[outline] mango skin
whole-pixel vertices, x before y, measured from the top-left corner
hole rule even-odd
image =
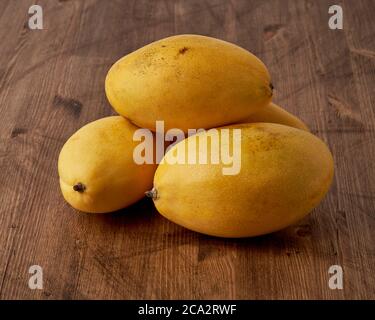
[[[155,120],[165,120],[165,129],[178,128],[186,132],[190,128],[211,128],[237,122],[265,106],[271,101],[272,93],[272,86],[270,82],[270,76],[264,64],[255,56],[246,50],[233,44],[213,38],[197,35],[177,35],[157,41],[139,49],[125,56],[119,60],[110,68],[105,81],[105,89],[108,100],[114,109],[140,127],[148,128],[155,131]]]
[[[121,116],[111,116],[89,123],[80,129],[69,138],[61,150],[58,161],[58,168],[61,190],[66,201],[76,209],[84,212],[99,213],[111,212],[125,207],[144,197],[144,192],[151,187],[156,165],[137,165],[133,159],[133,149],[139,142],[133,140],[133,134],[137,127]],[[72,188],[79,183],[83,184],[86,189],[82,192],[76,191]]]
[[[241,123],[251,123],[260,122],[273,123],[280,124],[293,127],[301,130],[310,131],[307,125],[300,119],[294,115],[290,113],[276,104],[272,102],[257,112],[238,122]]]
[[[167,164],[168,159],[180,148],[186,148],[187,141],[193,136],[178,143],[166,153],[164,162],[159,165],[154,177],[154,202],[157,209],[164,217],[188,229],[213,236],[237,238],[262,235],[282,229],[298,221],[316,207],[327,192],[332,181],[334,168],[332,156],[325,143],[310,133],[284,125],[264,123],[234,125],[227,128],[241,128],[242,167],[238,175],[222,175],[222,164]]]

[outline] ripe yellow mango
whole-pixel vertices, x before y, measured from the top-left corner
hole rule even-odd
[[[129,119],[138,126],[155,130],[155,120],[165,120],[165,129],[178,128],[186,132],[190,128],[211,128],[237,122],[265,106],[271,101],[272,93],[272,85],[270,81],[270,76],[264,64],[255,56],[246,50],[233,44],[213,38],[197,35],[177,35],[157,41],[139,49],[123,57],[112,66],[107,75],[105,83],[105,89],[108,100],[116,111]]]
[[[75,208],[83,212],[102,213],[114,211],[125,207],[135,202],[144,196],[144,192],[151,187],[156,165],[137,165],[133,159],[133,149],[139,142],[133,141],[133,134],[138,128],[127,120],[120,116],[111,116],[89,123],[80,129],[70,137],[61,150],[58,161],[58,168],[61,190],[66,201]]]
[[[281,124],[284,125],[307,131],[310,131],[306,124],[300,119],[287,111],[276,104],[272,102],[270,104],[264,107],[260,110],[253,114],[238,122],[241,123],[250,123],[261,122]]]
[[[207,131],[190,137],[173,146],[165,155],[155,174],[154,187],[147,195],[152,197],[158,211],[166,218],[189,229],[209,235],[224,237],[245,237],[261,235],[276,231],[295,223],[317,206],[327,192],[332,181],[334,168],[332,156],[328,148],[320,139],[308,132],[283,125],[266,123],[254,123],[218,128],[219,132],[228,128],[233,136],[234,129],[241,129],[241,171],[236,175],[223,175],[223,164],[189,164],[179,159],[189,144],[189,140],[210,133]],[[209,160],[211,155],[211,149],[207,147]],[[211,138],[211,145],[215,145],[215,138]],[[179,162],[173,164],[175,156]]]

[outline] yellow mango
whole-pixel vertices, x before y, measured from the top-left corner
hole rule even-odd
[[[58,161],[58,168],[61,190],[66,201],[76,209],[84,212],[99,213],[111,212],[125,207],[144,197],[144,192],[151,187],[156,165],[147,164],[138,166],[133,159],[133,149],[140,143],[133,140],[133,134],[138,128],[127,120],[120,116],[111,116],[89,123],[80,129],[69,138],[61,150]]]
[[[223,163],[189,164],[185,159],[192,152],[198,153],[199,142],[194,149],[188,149],[190,140],[210,135],[210,130],[190,137],[176,144],[167,152],[155,173],[154,188],[146,194],[153,198],[157,210],[166,218],[191,230],[210,235],[224,237],[245,237],[261,235],[276,231],[295,223],[317,206],[327,192],[332,181],[334,168],[332,156],[328,148],[320,139],[308,132],[283,125],[266,123],[255,123],[230,126],[217,129],[220,134],[217,139],[213,134],[206,150],[209,160],[214,150],[209,147],[218,142],[222,149],[229,142],[222,139],[223,130],[229,129],[230,137],[233,137],[235,129],[240,129],[241,169],[237,175],[223,175]],[[198,154],[202,155],[205,151],[200,150]]]
[[[120,114],[126,117],[138,126],[155,130],[155,120],[165,120],[165,129],[177,128],[186,132],[190,128],[211,128],[236,122],[250,115],[268,104],[271,100],[273,87],[270,81],[270,76],[264,64],[255,56],[246,50],[233,44],[213,38],[197,35],[177,35],[154,42],[131,53],[118,60],[110,69],[105,80],[105,89],[108,100],[114,109]]]
[[[282,108],[275,103],[271,102],[271,103],[255,113],[238,122],[239,123],[250,123],[261,122],[281,124],[289,126],[306,131],[310,131],[306,124],[301,120],[297,117]]]

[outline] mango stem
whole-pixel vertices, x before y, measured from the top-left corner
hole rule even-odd
[[[86,186],[80,182],[78,183],[73,186],[73,190],[79,192],[79,193],[83,193],[86,189]]]
[[[155,187],[153,187],[150,191],[146,191],[145,193],[146,197],[152,198],[154,200],[158,199],[157,198],[157,191]]]

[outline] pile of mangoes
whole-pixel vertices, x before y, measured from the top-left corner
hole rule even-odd
[[[327,192],[332,181],[334,168],[332,156],[325,143],[309,132],[307,126],[298,118],[272,103],[273,89],[268,70],[258,58],[246,50],[228,42],[200,35],[179,35],[157,41],[125,56],[115,63],[108,72],[105,83],[105,91],[110,104],[120,115],[105,118],[89,123],[71,136],[61,150],[58,163],[61,189],[65,199],[75,208],[83,212],[102,213],[115,211],[130,205],[147,195],[152,198],[158,211],[168,219],[189,229],[210,235],[226,237],[245,237],[259,235],[279,230],[299,220],[317,206]],[[157,121],[162,121],[166,130],[178,130],[186,134],[192,129],[203,129],[181,141],[170,145],[160,163],[137,163],[134,159],[134,151],[141,142],[134,138],[139,128],[155,131]],[[239,131],[240,169],[236,174],[223,174],[226,164],[221,161],[212,162],[216,149],[225,146],[234,150],[232,139]],[[151,138],[143,141],[143,147],[155,153],[155,134],[151,134]],[[188,148],[192,141],[206,137],[206,148],[196,145],[193,150]],[[198,154],[209,161],[203,163],[185,161]],[[229,139],[223,139],[225,132],[229,132]]]

